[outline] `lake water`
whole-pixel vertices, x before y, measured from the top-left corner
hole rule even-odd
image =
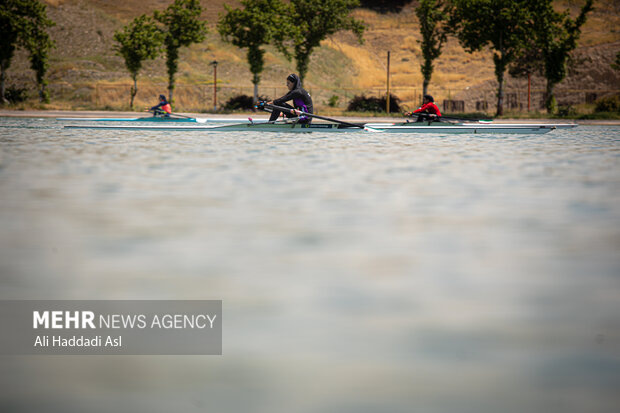
[[[64,130],[55,120],[2,118],[0,122],[0,299],[222,299],[224,310],[223,356],[30,356],[0,357],[0,410],[63,412],[439,412],[618,412],[620,380],[620,127],[582,126],[541,135],[447,135],[439,136],[357,133],[333,134],[207,133]]]

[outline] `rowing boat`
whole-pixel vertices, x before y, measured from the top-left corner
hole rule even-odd
[[[249,118],[212,118],[170,117],[148,116],[150,117],[118,118],[111,118],[106,117],[102,118],[77,117],[73,118],[56,118],[57,121],[82,122],[86,121],[95,122],[124,122],[173,123],[179,122],[184,123],[218,124],[239,123],[247,123]],[[266,122],[266,120],[255,120],[252,122],[257,123]]]
[[[103,122],[155,122],[159,123],[176,122],[190,122],[197,123],[197,118],[176,118],[170,117],[148,116],[149,117],[117,118],[107,118],[109,117],[97,118],[80,117],[70,118],[56,118],[57,121],[80,121]]]
[[[503,128],[513,128],[517,129],[530,128],[538,128],[542,127],[551,129],[547,131],[555,129],[569,129],[577,127],[579,124],[571,123],[550,124],[544,123],[535,124],[519,123],[493,123],[489,121],[473,121],[471,122],[461,122],[457,123],[443,122],[424,122],[420,123],[416,122],[392,123],[391,124],[381,123],[366,123],[365,126],[373,128],[377,128],[388,127],[392,128],[409,127],[420,125],[435,127],[457,126],[460,127],[470,127],[479,130]]]
[[[438,122],[430,123],[373,123],[361,124],[356,127],[333,123],[314,123],[310,124],[282,123],[259,123],[247,122],[241,123],[232,123],[221,125],[91,125],[64,125],[68,129],[128,130],[180,131],[193,132],[217,132],[240,131],[275,132],[295,132],[299,133],[318,132],[361,132],[404,133],[462,134],[539,134],[546,133],[558,128],[578,126],[574,124],[504,124],[476,123],[449,124]]]

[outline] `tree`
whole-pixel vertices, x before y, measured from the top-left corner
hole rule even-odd
[[[566,77],[567,63],[571,52],[575,49],[581,33],[581,28],[586,21],[587,15],[593,8],[593,0],[587,0],[576,19],[570,18],[570,11],[558,12],[554,11],[552,0],[529,0],[529,6],[532,12],[531,31],[535,38],[536,48],[540,53],[543,64],[543,73],[546,80],[546,100],[545,105],[549,113],[554,113],[556,105],[554,87]]]
[[[534,38],[530,37],[524,43],[524,48],[520,50],[508,69],[511,76],[516,77],[525,77],[532,74],[542,74],[543,70],[543,62],[541,58],[541,50],[536,45]]]
[[[428,91],[428,86],[430,82],[434,68],[433,61],[440,56],[443,45],[446,40],[446,32],[441,25],[448,19],[443,9],[443,0],[421,0],[415,11],[420,23],[420,32],[422,36],[421,47],[423,62],[421,65],[421,70],[423,77],[423,95],[426,95]]]
[[[40,102],[49,103],[49,94],[46,88],[48,83],[45,76],[49,67],[49,51],[54,47],[54,43],[50,38],[47,32],[43,30],[38,25],[33,32],[33,36],[29,39],[27,47],[30,53],[29,57],[31,69],[35,72],[35,76],[38,87],[39,99]]]
[[[359,42],[363,43],[363,33],[365,26],[363,22],[355,19],[349,15],[351,10],[359,5],[358,0],[291,0],[288,10],[288,17],[291,23],[285,27],[290,33],[293,40],[294,55],[296,62],[296,67],[300,78],[303,82],[308,70],[310,57],[314,49],[328,36],[342,30],[352,31],[358,38]],[[286,56],[290,56],[286,48],[286,36],[279,36],[276,45]]]
[[[534,74],[541,74],[543,69],[543,63],[540,58],[540,50],[534,45],[534,40],[530,37],[525,42],[526,46],[519,53],[510,65],[508,69],[510,75],[516,78],[527,78],[528,84],[528,111],[530,110],[531,96],[531,76]]]
[[[255,104],[258,99],[258,86],[264,66],[264,58],[265,50],[260,47],[270,43],[277,33],[282,33],[287,22],[285,18],[285,5],[279,0],[241,0],[244,9],[233,9],[224,4],[227,12],[219,21],[217,27],[222,38],[241,48],[247,48],[247,60],[250,66],[250,70],[253,75],[254,93],[253,100]]]
[[[47,59],[49,50],[53,44],[45,30],[55,24],[47,18],[46,6],[35,0],[3,0],[0,9],[0,54],[0,103],[6,103],[6,74],[17,47],[22,47],[28,50],[31,56],[31,64],[37,75],[37,83],[43,87],[43,79],[48,67]]]
[[[116,54],[124,58],[126,68],[130,73],[133,80],[133,85],[130,91],[130,108],[133,109],[134,99],[138,91],[137,86],[137,80],[138,74],[142,67],[143,61],[154,59],[160,54],[163,42],[163,34],[158,28],[152,18],[143,15],[136,18],[121,30],[114,33],[114,39],[117,44],[114,47]]]
[[[453,0],[449,8],[451,33],[455,33],[461,45],[470,53],[481,49],[487,46],[493,50],[493,56],[496,78],[498,82],[497,103],[496,116],[503,116],[504,86],[504,77],[506,69],[524,47],[524,42],[529,35],[525,29],[525,25],[529,17],[529,12],[525,4],[526,0]]]
[[[202,10],[199,0],[176,0],[163,12],[155,11],[154,18],[165,26],[164,33],[164,44],[166,56],[166,63],[168,75],[168,87],[169,101],[173,102],[173,90],[175,86],[175,76],[178,69],[179,51],[180,47],[186,47],[194,43],[199,43],[203,41],[207,32],[206,22],[199,20]]]

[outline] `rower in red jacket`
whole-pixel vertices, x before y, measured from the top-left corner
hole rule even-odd
[[[163,94],[159,96],[160,103],[150,108],[149,110],[152,111],[154,116],[162,115],[166,117],[170,116],[172,112],[171,106],[164,95]]]
[[[434,102],[434,98],[430,95],[426,94],[423,98],[423,105],[415,111],[405,114],[410,116],[417,113],[417,122],[428,121],[436,120],[439,117],[441,117],[441,113],[438,107]]]

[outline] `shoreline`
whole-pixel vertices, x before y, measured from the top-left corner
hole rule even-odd
[[[147,112],[113,111],[87,111],[65,110],[16,110],[0,109],[0,117],[44,118],[67,117],[98,117],[102,118],[111,117],[135,117],[146,116]],[[521,118],[513,119],[507,118],[495,120],[496,123],[576,123],[583,125],[620,126],[620,120],[587,120],[565,119],[533,118]],[[227,114],[197,113],[183,112],[182,115],[200,118],[226,119],[244,117],[255,117],[259,119],[268,117],[266,113],[254,113],[250,112]],[[382,122],[393,122],[398,121],[398,118],[385,116],[370,116],[366,117],[354,116],[335,116],[336,118],[348,121],[356,122],[369,121],[369,123]]]

